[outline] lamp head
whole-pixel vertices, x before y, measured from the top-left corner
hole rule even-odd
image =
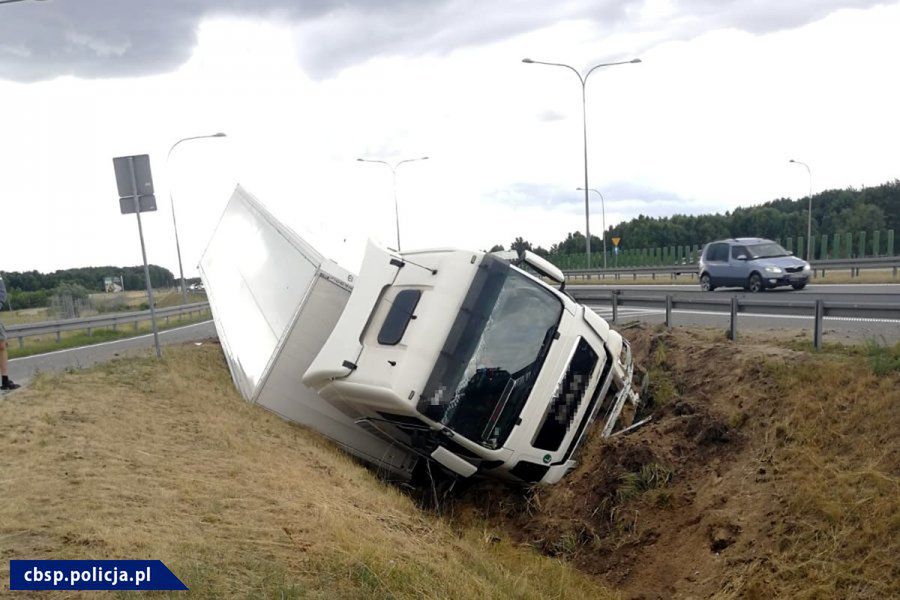
[[[523,64],[524,63],[530,64],[534,62],[532,59],[528,58],[526,58],[522,59]]]
[[[630,61],[630,62],[634,64],[640,63],[643,61],[639,58],[636,58]]]
[[[223,137],[227,137],[227,135],[226,134],[222,132],[218,132],[211,136],[212,137],[220,138]]]

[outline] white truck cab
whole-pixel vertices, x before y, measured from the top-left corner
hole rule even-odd
[[[637,408],[640,399],[632,384],[632,360],[628,345],[602,318],[564,293],[515,265],[516,254],[442,249],[395,253],[370,243],[348,302],[330,335],[302,377],[302,381],[367,432],[464,477],[481,474],[532,483],[556,483],[575,465],[576,451],[595,419],[606,437],[631,424],[620,417],[627,403]],[[562,274],[550,264],[529,253],[523,259],[540,274],[562,284]]]

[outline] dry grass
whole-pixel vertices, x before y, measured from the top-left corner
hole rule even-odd
[[[47,308],[30,308],[28,309],[20,309],[11,311],[7,310],[0,311],[0,322],[7,326],[12,325],[26,324],[47,321],[52,319],[49,314]]]
[[[505,536],[485,525],[458,530],[419,510],[407,496],[382,482],[319,437],[242,401],[233,388],[218,346],[170,348],[161,364],[150,359],[118,361],[86,371],[38,378],[30,388],[0,400],[0,579],[7,579],[10,558],[161,558],[191,589],[190,596],[205,598],[246,597],[289,598],[558,598],[611,597],[607,591],[561,562],[512,545]],[[101,593],[81,592],[78,597],[106,597]]]
[[[787,399],[784,416],[766,433],[771,453],[786,479],[782,497],[788,516],[779,526],[778,573],[780,591],[797,598],[884,598],[900,596],[900,458],[900,373],[876,374],[864,357],[839,357],[834,355],[812,359],[799,368],[773,362],[768,365],[781,396]]]

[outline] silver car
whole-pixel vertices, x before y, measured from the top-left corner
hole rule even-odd
[[[705,291],[711,291],[718,287],[741,287],[752,292],[758,292],[781,286],[790,286],[796,290],[804,289],[811,275],[811,268],[809,263],[795,256],[774,241],[761,238],[733,238],[710,243],[705,246],[699,262],[699,273],[701,289]]]

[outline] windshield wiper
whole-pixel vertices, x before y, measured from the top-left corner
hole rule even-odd
[[[502,414],[511,394],[517,383],[517,380],[510,378],[507,382],[505,387],[481,435],[481,440],[485,442],[489,441],[489,436],[493,431]]]

